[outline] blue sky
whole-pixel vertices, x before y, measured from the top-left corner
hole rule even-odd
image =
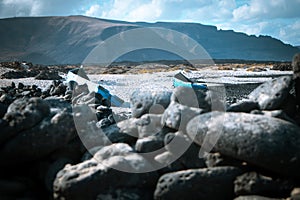
[[[132,21],[145,21],[149,22],[164,21],[198,22],[204,24],[214,25],[221,29],[226,30],[230,29],[239,32],[244,32],[250,35],[269,35],[279,39],[286,43],[300,46],[300,0],[206,0],[0,0],[0,18],[20,16],[52,16],[83,15],[101,18]]]

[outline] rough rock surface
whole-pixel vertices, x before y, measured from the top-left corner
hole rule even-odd
[[[161,176],[156,187],[154,195],[154,199],[214,199],[232,199],[234,196],[233,186],[233,182],[236,177],[242,173],[242,170],[232,167],[216,167],[218,168],[202,169],[193,169],[165,174]]]
[[[227,108],[227,112],[244,112],[248,113],[252,111],[253,110],[261,109],[259,108],[259,103],[250,100],[242,100],[242,101],[232,104]]]
[[[203,110],[199,108],[194,108],[186,106],[180,104],[175,102],[171,102],[171,103],[165,111],[162,117],[162,122],[161,120],[162,125],[176,130],[185,131],[187,123],[194,117],[199,114],[203,113]]]
[[[131,95],[130,99],[132,114],[133,117],[137,118],[147,113],[158,114],[162,114],[164,110],[169,104],[170,102],[171,92],[167,92],[145,91],[136,91]]]
[[[265,83],[266,89],[257,88],[257,100],[245,99],[236,103],[236,99],[244,98],[259,84],[225,85],[227,97],[222,96],[221,87],[209,87],[207,91],[196,91],[185,88],[175,88],[171,96],[171,76],[163,77],[163,82],[157,82],[158,86],[148,83],[149,87],[160,87],[165,84],[169,84],[165,91],[159,90],[154,91],[135,92],[132,97],[133,112],[138,115],[132,118],[129,110],[110,107],[110,103],[97,94],[87,91],[86,85],[79,85],[72,83],[66,85],[59,81],[41,81],[31,78],[24,80],[14,80],[17,84],[1,79],[5,86],[0,88],[0,146],[0,199],[65,199],[147,199],[233,199],[240,195],[254,195],[237,197],[248,199],[286,198],[299,199],[299,128],[295,124],[300,125],[300,114],[296,99],[297,71],[291,88],[280,83],[287,83],[283,77],[273,80],[279,87],[274,88],[270,83]],[[113,93],[125,98],[132,90],[136,80],[130,82],[125,76],[125,81],[128,85],[127,89]],[[217,110],[224,111],[224,105],[218,100],[223,98],[235,103],[229,106],[227,110],[236,113],[209,112]],[[260,103],[265,103],[265,97],[274,108],[262,108]],[[106,85],[109,89],[115,82],[115,77],[113,82]],[[40,78],[47,78],[48,74],[41,74]],[[21,64],[16,63],[20,69],[24,69]],[[0,69],[0,74],[8,71]],[[144,171],[152,171],[145,173],[135,173]],[[258,91],[263,91],[263,96]],[[274,92],[279,90],[278,95]]]
[[[30,128],[38,124],[46,116],[50,114],[50,108],[46,102],[39,98],[26,98],[24,99],[20,99],[16,100],[8,107],[7,112],[3,118],[1,125],[0,143],[2,144],[9,139],[13,137],[19,132]]]
[[[295,83],[295,90],[296,100],[298,107],[298,111],[300,111],[300,102],[299,104],[300,100],[300,53],[296,54],[293,58],[293,62],[292,63],[294,75],[293,76]]]
[[[20,132],[10,140],[3,144],[0,150],[0,157],[6,161],[1,163],[0,165],[4,166],[26,162],[41,158],[62,147],[75,138],[76,134],[72,115],[65,111],[51,116],[45,117],[40,123],[30,128]]]
[[[191,88],[183,87],[178,87],[174,89],[174,90],[171,97],[171,101],[178,103],[182,105],[190,107],[201,108],[206,111],[210,111],[211,109],[211,100],[207,94],[206,91],[199,90],[195,90]]]
[[[235,200],[281,200],[283,199],[271,198],[260,196],[255,195],[251,195],[249,196],[241,196],[234,199]]]
[[[266,82],[257,87],[256,89],[249,94],[249,99],[255,102],[258,102],[261,109],[264,110],[271,110],[278,109],[284,101],[288,94],[292,86],[292,77],[288,76],[285,76]]]
[[[160,132],[157,134],[139,139],[136,141],[135,148],[136,151],[142,153],[147,153],[152,152],[153,156],[154,156],[160,153],[160,151],[164,150],[164,134]],[[159,151],[157,152],[153,153],[155,152],[153,151]]]
[[[203,159],[199,157],[199,150],[200,150],[199,146],[194,143],[193,142],[189,137],[181,132],[177,132],[175,133],[169,133],[165,136],[164,140],[165,144],[165,148],[174,156],[178,158],[177,160],[184,168],[185,169],[198,168],[202,168],[206,166]]]
[[[259,195],[267,197],[283,197],[281,198],[288,197],[288,196],[293,188],[293,184],[295,184],[288,180],[286,180],[274,179],[270,177],[264,176],[255,172],[249,172],[237,177],[234,183],[235,185],[235,193],[237,196],[244,195]]]
[[[145,159],[137,154],[133,153],[133,149],[126,144],[114,144],[101,150],[95,154],[94,158],[73,166],[69,165],[65,166],[65,168],[59,172],[54,183],[54,198],[59,199],[63,198],[68,199],[94,199],[101,194],[105,194],[109,189],[128,188],[150,188],[154,187],[159,175],[154,172],[152,173],[128,173],[115,169],[116,167],[119,169],[138,171],[142,171],[152,167],[150,163]]]
[[[163,127],[164,128],[161,124],[161,121],[162,115],[152,114],[144,114],[137,123],[138,131],[138,137],[141,138],[150,136],[162,131]]]
[[[203,158],[207,167],[211,168],[212,167],[229,166],[234,166],[241,167],[242,165],[242,161],[234,159],[230,157],[222,155],[219,153],[205,153]]]
[[[297,126],[288,122],[278,119],[264,116],[242,113],[241,114],[235,113],[212,112],[195,117],[194,119],[190,121],[187,127],[187,133],[197,144],[201,145],[205,141],[211,141],[216,142],[213,148],[216,151],[228,156],[245,161],[257,166],[282,174],[292,176],[297,176],[300,165],[300,128]]]

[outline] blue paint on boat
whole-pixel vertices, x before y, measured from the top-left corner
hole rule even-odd
[[[208,89],[207,85],[204,83],[200,83],[191,81],[188,77],[187,77],[182,73],[180,72],[174,76],[173,81],[173,86],[176,87],[186,87],[195,89],[199,89],[204,90]]]

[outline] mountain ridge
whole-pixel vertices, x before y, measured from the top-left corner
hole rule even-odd
[[[269,36],[252,36],[230,30],[219,30],[214,26],[197,23],[183,22],[157,22],[153,23],[143,22],[130,22],[114,20],[94,18],[82,16],[71,16],[65,17],[56,16],[54,17],[23,17],[0,19],[0,45],[0,61],[24,60],[39,64],[76,64],[81,63],[88,54],[98,45],[103,41],[108,38],[123,31],[138,28],[156,27],[170,29],[185,34],[203,46],[203,47],[213,59],[229,59],[279,61],[290,61],[295,53],[299,52],[299,49]],[[119,58],[119,61],[133,61],[170,60],[179,59],[167,52],[163,52],[155,50],[142,51],[138,52],[133,52],[129,55]]]

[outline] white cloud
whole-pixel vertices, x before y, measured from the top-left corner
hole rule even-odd
[[[141,1],[127,0],[115,0],[109,5],[108,5],[103,9],[101,17],[106,18],[124,20],[128,20],[128,14],[133,10],[139,5]]]
[[[233,17],[235,21],[246,20],[257,20],[264,19],[285,18],[291,18],[298,17],[300,16],[299,11],[300,5],[300,1],[298,0],[288,0],[290,1],[282,0],[272,0],[268,1],[256,0],[252,0],[247,4],[243,5],[237,8],[233,11]]]
[[[159,1],[154,0],[149,3],[144,4],[139,6],[133,10],[128,14],[128,19],[132,21],[139,21],[144,20],[151,21],[155,21],[159,19],[162,13],[162,9]]]
[[[246,33],[249,35],[258,35],[262,34],[268,25],[268,23],[266,22],[259,22],[251,25],[238,23],[227,23],[217,24],[215,25],[219,28],[218,29],[226,30],[233,29],[237,32],[241,32]]]
[[[5,17],[16,16],[27,16],[32,14],[33,13],[34,13],[33,7],[37,7],[35,6],[31,6],[35,3],[34,2],[33,0],[18,0],[20,1],[14,0],[3,0],[1,4],[0,11],[1,15]]]
[[[235,0],[210,0],[205,4],[200,7],[195,7],[194,9],[190,9],[186,11],[186,15],[185,16],[186,20],[199,21],[205,23],[213,23],[217,22],[224,21],[224,19],[228,19],[232,18],[232,12],[233,10],[236,6]]]
[[[85,15],[89,16],[98,17],[101,15],[102,11],[100,5],[96,4],[94,5],[92,5],[85,13]]]
[[[78,14],[78,11],[82,10],[82,4],[83,4],[88,2],[92,0],[63,0],[65,1],[57,0],[1,0],[0,3],[0,17],[2,18],[6,17],[27,16],[46,16],[61,15],[65,15]]]
[[[293,44],[293,43],[299,46],[300,46],[300,18],[293,23],[285,26],[283,26],[279,28],[278,38],[280,38],[284,41],[288,43]]]

